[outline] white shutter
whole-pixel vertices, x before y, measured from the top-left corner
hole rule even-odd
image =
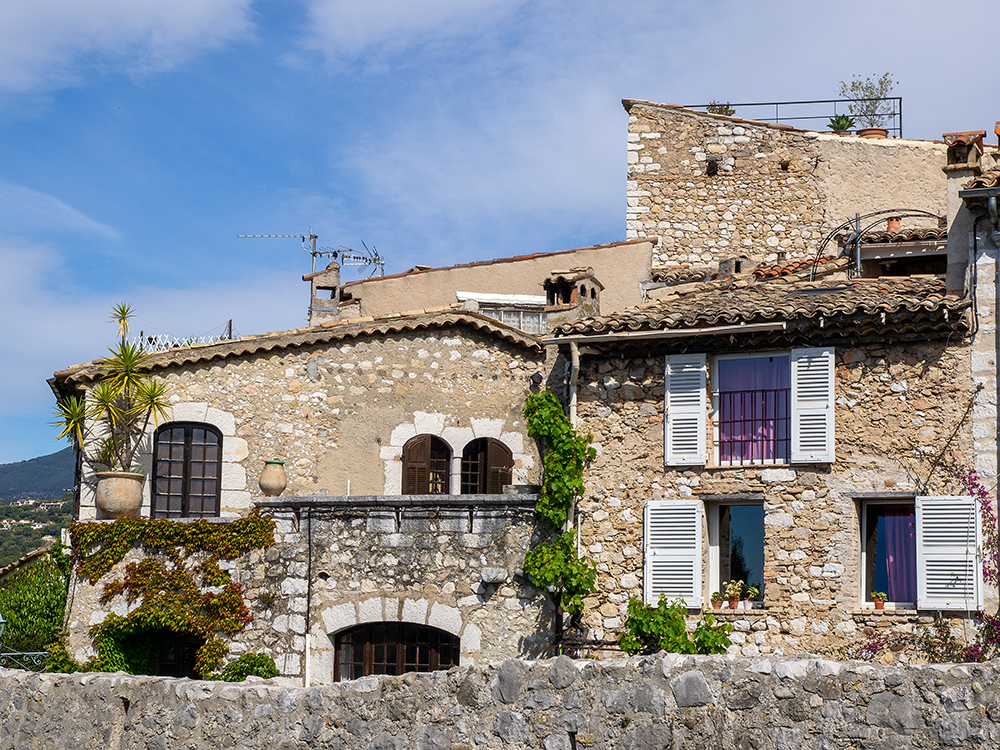
[[[647,502],[644,511],[644,599],[647,604],[655,605],[662,593],[669,602],[680,599],[690,608],[702,608],[701,566],[702,562],[702,503],[698,500],[660,500]]]
[[[834,348],[792,349],[790,358],[791,374],[791,463],[831,463],[835,460],[834,443]]]
[[[706,409],[706,358],[704,354],[689,355],[667,355],[665,367],[665,464],[670,465],[704,465],[706,461],[706,432],[707,428]]]
[[[980,517],[978,504],[974,497],[916,497],[915,504],[917,546],[917,586],[918,608],[950,610],[981,609],[983,601],[983,587],[981,566],[977,553],[980,537]]]

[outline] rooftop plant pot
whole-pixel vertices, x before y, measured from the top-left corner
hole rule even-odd
[[[835,133],[835,134],[842,137],[846,136],[850,136],[853,132],[850,130],[838,130],[833,132]]]
[[[98,472],[96,475],[98,479],[96,498],[97,507],[104,516],[114,519],[124,516],[137,516],[142,504],[142,488],[145,477],[143,473],[121,472]]]
[[[279,460],[269,460],[265,462],[265,466],[261,473],[259,480],[259,486],[264,495],[268,497],[274,497],[278,496],[283,492],[287,485],[287,479],[284,467],[284,462]]]
[[[884,128],[864,128],[856,130],[856,135],[863,138],[874,139],[884,139],[888,137],[888,130]]]

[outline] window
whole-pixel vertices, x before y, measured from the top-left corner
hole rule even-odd
[[[424,495],[449,494],[450,480],[451,450],[446,442],[432,435],[418,435],[407,442],[403,448],[403,483],[402,494]]]
[[[742,580],[747,586],[754,585],[759,589],[758,601],[763,600],[764,562],[764,505],[756,504],[712,504],[708,506],[709,520],[710,572],[708,586],[713,591],[720,591],[728,580]]]
[[[195,423],[171,423],[158,428],[154,441],[154,462],[152,516],[169,518],[190,517],[218,517],[220,510],[222,443],[221,433],[210,425]]]
[[[480,438],[470,442],[463,451],[461,469],[461,494],[502,494],[504,486],[512,483],[512,472],[513,460],[511,451],[501,442],[491,438]]]
[[[516,309],[481,305],[480,310],[481,314],[533,335],[544,335],[547,331],[547,314],[543,311],[528,309]]]
[[[397,675],[409,672],[428,672],[458,666],[460,655],[460,637],[432,627],[408,623],[381,622],[362,625],[336,634],[334,674],[335,681],[354,679],[369,675]]]
[[[973,497],[916,497],[914,501],[880,500],[864,502],[861,514],[863,590],[864,601],[872,601],[872,592],[884,592],[889,601],[901,606],[945,610],[977,609],[982,607],[982,584],[981,569],[976,553],[980,538],[979,507]]]
[[[757,357],[720,356],[715,360],[714,425],[717,459],[720,465],[780,463],[828,463],[834,460],[833,348],[800,349]],[[665,462],[669,465],[703,465],[707,463],[707,360],[704,354],[666,356],[665,368]]]

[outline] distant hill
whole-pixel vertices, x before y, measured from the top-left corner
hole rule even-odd
[[[74,483],[74,453],[72,448],[66,448],[56,453],[20,462],[0,465],[0,502],[24,499],[35,499],[43,501],[61,500]]]

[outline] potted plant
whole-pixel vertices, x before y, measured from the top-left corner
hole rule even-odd
[[[879,77],[870,76],[863,78],[855,76],[850,83],[840,82],[840,94],[851,101],[849,108],[850,114],[858,120],[862,127],[855,134],[867,138],[886,138],[889,132],[885,127],[887,120],[894,115],[891,106],[887,106],[885,100],[891,92],[895,84],[890,73],[885,73]]]
[[[722,604],[723,600],[723,596],[721,592],[716,591],[711,594],[710,598],[713,609],[717,610],[721,609]]]
[[[760,594],[760,588],[756,585],[751,585],[746,588],[746,609],[753,609],[753,602],[757,599]]]
[[[832,131],[841,136],[850,135],[851,130],[855,127],[855,120],[849,115],[840,114],[834,116],[829,119],[828,126]]]
[[[872,592],[872,599],[876,610],[882,610],[884,606],[887,599],[887,594],[883,592]]]
[[[59,438],[68,437],[97,476],[97,506],[104,515],[111,518],[137,514],[141,506],[144,474],[135,461],[150,422],[165,418],[169,404],[166,399],[167,387],[163,382],[154,378],[148,371],[149,355],[141,345],[127,340],[128,322],[135,314],[129,303],[123,303],[112,309],[111,322],[117,323],[120,341],[109,349],[110,356],[97,361],[101,371],[100,378],[85,396],[72,394],[63,396],[56,402],[54,426],[60,429]]]
[[[744,581],[740,580],[731,580],[725,584],[724,589],[725,596],[728,600],[729,608],[733,610],[737,609],[739,601],[743,591]]]

